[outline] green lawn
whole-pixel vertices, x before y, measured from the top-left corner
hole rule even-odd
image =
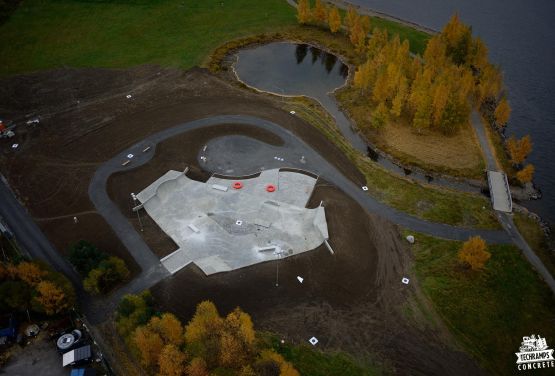
[[[523,336],[537,334],[547,338],[548,343],[555,341],[555,300],[552,293],[514,246],[504,245],[488,246],[492,256],[482,272],[472,272],[459,267],[456,253],[461,246],[460,242],[448,241],[417,234],[417,240],[413,248],[415,259],[415,271],[424,292],[464,347],[478,358],[491,372],[499,374],[516,374],[515,356]]]
[[[515,211],[513,219],[516,226],[521,234],[530,246],[542,261],[551,274],[555,276],[555,253],[552,249],[548,239],[537,221],[522,213],[516,212]]]
[[[124,1],[96,0],[29,0],[23,2],[6,23],[0,26],[0,76],[65,66],[121,68],[143,64],[157,64],[187,69],[203,63],[215,48],[227,41],[250,35],[280,31],[296,24],[296,11],[284,0],[235,0],[231,1],[213,0],[194,1],[188,0],[128,0]],[[373,25],[386,28],[393,34],[397,33],[403,38],[409,39],[413,52],[422,52],[429,35],[398,23],[373,17]]]
[[[381,366],[373,364],[365,364],[357,360],[348,354],[341,352],[331,353],[312,348],[307,345],[294,345],[287,343],[281,344],[278,338],[274,335],[266,333],[262,339],[277,352],[281,354],[286,360],[292,362],[295,368],[299,371],[301,375],[320,376],[368,376],[381,375],[384,371]]]
[[[402,42],[406,38],[409,42],[411,52],[418,54],[423,55],[425,48],[430,37],[430,35],[424,32],[412,28],[396,22],[381,18],[375,17],[371,17],[371,26],[383,29],[387,29],[390,35],[398,34]]]
[[[255,33],[274,31],[281,27],[296,24],[295,10],[283,0],[235,0],[231,1],[213,0],[194,1],[188,0],[148,0],[106,1],[52,0],[46,1],[30,0],[24,2],[5,24],[0,27],[0,75],[4,75],[63,66],[84,67],[110,67],[119,68],[148,63],[179,67],[186,69],[201,64],[210,52],[225,41]]]

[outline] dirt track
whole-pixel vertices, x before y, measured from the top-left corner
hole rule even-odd
[[[41,115],[41,124],[33,129],[20,124],[16,141],[0,140],[2,171],[48,237],[62,252],[79,239],[91,240],[104,250],[124,257],[136,273],[137,268],[113,232],[95,211],[87,196],[87,187],[96,167],[119,151],[154,132],[190,120],[217,114],[246,114],[268,119],[291,130],[324,155],[354,181],[361,183],[362,177],[330,142],[309,125],[281,110],[269,100],[233,87],[202,71],[161,70],[156,67],[143,67],[127,71],[103,70],[62,70],[0,80],[0,112],[4,119],[13,119],[22,124],[27,115]],[[252,314],[259,328],[275,331],[288,339],[304,342],[315,334],[325,347],[347,350],[362,356],[377,354],[390,362],[402,374],[473,374],[477,372],[468,356],[446,349],[441,331],[422,327],[424,320],[400,313],[419,310],[414,301],[419,294],[414,283],[407,287],[400,283],[401,276],[410,273],[410,257],[394,226],[376,217],[369,216],[355,203],[335,188],[323,184],[318,187],[311,201],[326,203],[332,245],[337,253],[334,257],[324,248],[280,262],[280,287],[274,287],[276,271],[275,263],[268,263],[207,278],[196,267],[190,267],[155,287],[154,293],[163,308],[177,313],[186,321],[200,299],[213,299],[224,312],[238,305]],[[112,177],[109,188],[112,197],[129,216],[128,194],[143,188],[170,168],[179,169],[195,163],[197,150],[211,137],[232,132],[265,139],[270,142],[280,142],[248,127],[232,129],[224,126],[167,141],[160,147],[154,160],[140,169]],[[171,250],[171,240],[160,235],[153,223],[147,223],[146,241],[161,255]],[[15,153],[8,146],[17,141],[22,145]],[[297,282],[296,275],[302,275],[306,280],[302,285]],[[195,171],[200,179],[204,176],[201,171]],[[80,223],[73,223],[73,216],[77,216]]]

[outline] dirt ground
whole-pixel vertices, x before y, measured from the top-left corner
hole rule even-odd
[[[105,251],[123,257],[136,274],[138,268],[110,228],[96,212],[88,198],[87,189],[95,169],[119,151],[155,132],[182,122],[218,114],[246,114],[268,119],[293,131],[321,153],[358,184],[362,184],[363,177],[337,149],[310,125],[280,109],[271,100],[229,85],[201,70],[182,71],[152,67],[140,67],[132,70],[70,69],[40,73],[0,80],[0,115],[18,123],[16,140],[0,140],[1,170],[42,229],[62,253],[79,239],[90,240]],[[398,229],[382,219],[368,215],[353,201],[331,185],[320,181],[310,202],[315,205],[324,200],[334,256],[325,247],[279,261],[279,286],[275,287],[277,266],[271,262],[208,277],[192,265],[154,287],[153,292],[162,309],[174,312],[187,322],[198,302],[210,298],[224,313],[239,305],[251,314],[258,328],[275,332],[287,339],[304,343],[313,335],[319,338],[321,347],[347,351],[362,357],[373,356],[389,364],[401,374],[480,374],[470,357],[445,344],[451,342],[444,330],[423,317],[431,315],[422,311],[423,302],[415,280],[408,287],[400,283],[402,276],[410,275],[410,254],[400,239]],[[160,145],[153,160],[139,169],[111,177],[108,191],[125,214],[129,216],[129,192],[141,190],[169,169],[180,169],[196,163],[196,153],[208,139],[224,134],[243,134],[273,143],[281,142],[273,136],[247,126],[239,127],[221,126],[195,132],[169,140]],[[145,216],[145,238],[160,256],[172,250],[173,242],[161,234],[156,225]],[[41,124],[33,128],[25,126],[25,119],[40,115]],[[195,168],[192,174],[202,180],[208,176]],[[17,141],[21,146],[14,152],[10,146]],[[297,281],[296,275],[305,278],[303,285]],[[129,221],[138,225],[135,217]]]
[[[137,214],[131,211],[133,205],[129,192],[138,193],[170,169],[182,171],[187,167],[191,168],[188,177],[201,181],[206,181],[211,174],[205,172],[198,167],[197,158],[199,149],[211,139],[226,135],[239,134],[248,136],[272,145],[279,145],[283,142],[278,136],[251,126],[231,125],[222,124],[192,131],[172,138],[157,145],[155,157],[145,165],[139,168],[115,174],[110,177],[108,184],[108,193],[110,197],[118,206],[138,231],[140,231],[140,226]],[[142,211],[141,216],[143,230],[142,236],[152,250],[160,257],[166,256],[178,248],[171,238],[165,234],[151,218]]]
[[[224,315],[238,305],[251,314],[257,329],[279,333],[286,341],[305,343],[314,335],[319,339],[318,348],[347,351],[363,359],[377,358],[394,368],[398,374],[444,375],[449,374],[480,374],[468,356],[444,346],[444,332],[423,319],[415,301],[419,298],[414,285],[405,286],[401,282],[402,277],[410,274],[410,251],[402,243],[397,228],[384,220],[367,214],[353,201],[332,185],[320,181],[309,204],[315,206],[324,201],[330,234],[330,243],[336,253],[332,255],[324,245],[315,250],[275,262],[268,262],[226,273],[222,273],[207,277],[193,264],[153,288],[152,292],[161,309],[174,312],[186,321],[190,318],[197,303],[207,299],[213,301]],[[297,275],[305,279],[302,284],[297,281]],[[279,266],[278,287],[275,286]]]
[[[0,169],[42,229],[60,251],[65,253],[72,244],[82,239],[91,241],[107,252],[124,258],[133,273],[138,273],[138,267],[107,224],[96,212],[88,197],[87,188],[96,168],[118,152],[151,134],[180,123],[217,114],[247,114],[271,120],[295,132],[315,148],[326,152],[328,158],[354,180],[360,183],[364,179],[344,156],[323,136],[308,124],[280,109],[269,100],[237,88],[199,69],[186,72],[149,66],[127,70],[89,69],[66,69],[19,76],[0,80],[0,113],[4,122],[14,121],[17,125],[15,138],[0,140]],[[175,148],[181,142],[184,156],[168,168],[180,168],[202,145],[204,137],[200,131],[198,140],[174,142]],[[42,120],[38,126],[27,126],[24,122],[37,116]],[[17,150],[10,149],[13,143],[20,143]],[[73,216],[78,217],[78,224],[73,223]],[[161,249],[167,246],[167,242],[160,245]],[[133,191],[125,188],[126,195]],[[246,134],[255,133],[246,129]]]

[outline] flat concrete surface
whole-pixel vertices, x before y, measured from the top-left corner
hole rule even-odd
[[[512,201],[509,187],[507,181],[506,175],[504,173],[495,171],[487,171],[488,183],[490,188],[490,192],[493,209],[499,211],[508,213],[512,212]]]
[[[20,349],[16,344],[13,348],[14,353],[6,365],[0,370],[0,374],[4,374],[12,376],[65,376],[69,375],[70,371],[69,367],[65,368],[62,367],[62,357],[56,350],[55,342],[47,340],[45,336],[41,335],[39,337],[31,340],[31,344]]]
[[[274,169],[262,172],[259,176],[246,179],[227,179],[212,177],[205,183],[189,179],[185,174],[175,171],[169,171],[137,195],[147,212],[160,227],[178,245],[179,249],[162,259],[162,263],[170,273],[175,273],[193,261],[206,275],[228,271],[279,258],[291,256],[317,248],[328,236],[328,232],[324,208],[305,209],[316,182],[316,178],[300,173]],[[233,188],[234,182],[241,182],[242,186],[239,190]],[[274,192],[268,192],[266,188],[269,184],[276,188]]]

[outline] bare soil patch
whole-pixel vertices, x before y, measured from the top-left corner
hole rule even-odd
[[[251,314],[258,329],[279,333],[286,340],[304,343],[315,335],[324,349],[347,351],[362,359],[377,358],[391,365],[400,374],[479,374],[480,372],[468,356],[446,345],[443,332],[425,321],[403,314],[404,310],[419,310],[414,301],[417,297],[417,289],[412,285],[406,286],[400,283],[402,276],[409,274],[411,254],[401,242],[397,228],[384,220],[367,214],[351,199],[332,185],[320,180],[308,206],[324,201],[330,234],[330,242],[335,252],[333,256],[324,245],[315,250],[293,257],[206,277],[199,269],[192,265],[156,285],[152,290],[160,309],[175,312],[185,321],[189,320],[199,302],[208,299],[214,302],[225,314],[238,305]],[[276,282],[277,262],[279,266],[279,287],[275,286]],[[305,278],[302,284],[298,283],[297,276]]]
[[[52,242],[63,252],[79,238],[102,244],[105,251],[122,256],[136,273],[138,269],[122,245],[102,218],[95,214],[95,209],[88,197],[88,186],[94,172],[101,164],[123,149],[160,130],[191,120],[222,114],[244,114],[268,119],[292,131],[321,152],[352,179],[360,183],[364,180],[361,175],[334,145],[309,124],[279,108],[278,103],[230,85],[201,69],[195,69],[185,72],[175,69],[164,69],[154,66],[143,66],[128,70],[94,69],[64,69],[17,76],[0,80],[0,111],[5,121],[14,121],[17,125],[15,138],[0,140],[0,169],[18,196]],[[172,157],[162,153],[162,158],[174,158],[167,168],[182,168],[192,163],[198,150],[212,134],[199,132],[190,142],[186,138],[168,142],[170,149],[181,152]],[[25,120],[39,116],[41,123],[36,127],[25,126]],[[120,193],[128,195],[132,190],[130,185]],[[16,152],[11,149],[12,142],[20,145]],[[79,225],[73,224],[73,216],[79,217]],[[167,241],[156,248],[168,247]]]

